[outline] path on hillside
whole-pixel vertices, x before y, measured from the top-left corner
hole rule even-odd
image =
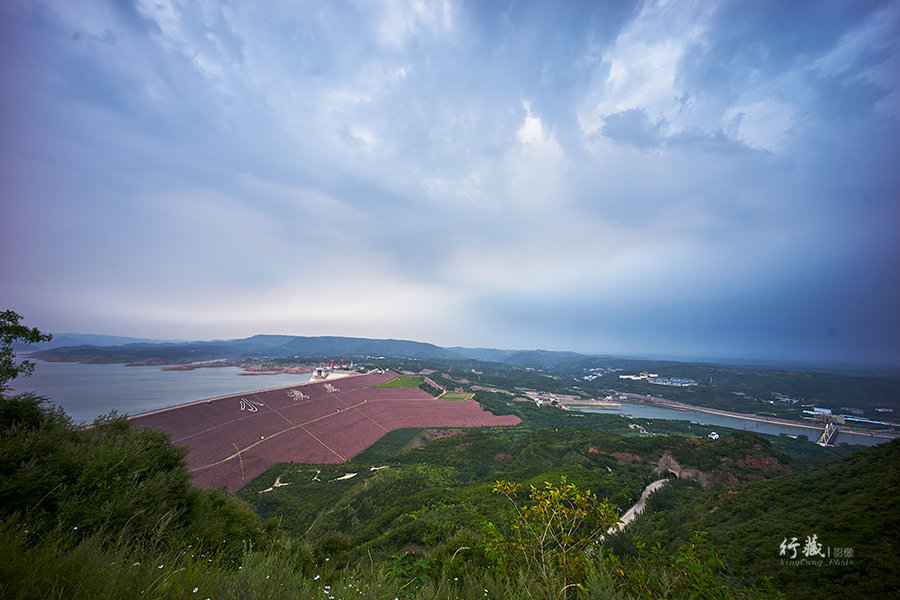
[[[642,514],[644,510],[646,501],[650,494],[666,484],[670,480],[666,479],[660,479],[649,484],[644,490],[638,502],[627,511],[621,518],[621,522],[607,530],[607,536],[619,531],[635,519],[637,515]]]

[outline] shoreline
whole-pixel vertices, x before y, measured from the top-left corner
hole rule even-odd
[[[246,395],[294,388],[322,382],[356,376],[366,375],[368,373],[362,373],[343,371],[333,373],[326,377],[318,378],[314,376],[305,382],[284,386],[280,386],[247,392]],[[209,398],[205,398],[140,413],[131,414],[127,415],[127,419],[131,420],[138,417],[142,417],[166,412],[187,406],[212,402],[218,400],[230,398],[242,394],[239,392]]]
[[[820,426],[806,422],[776,417],[769,417],[748,413],[741,413],[693,405],[658,397],[631,393],[620,393],[624,396],[649,405],[677,410],[699,412],[712,415],[735,418],[755,422],[804,428],[819,431],[824,429],[824,423]],[[845,426],[837,425],[837,431],[862,436],[878,437],[887,440],[897,439],[900,435],[887,432],[858,429]]]

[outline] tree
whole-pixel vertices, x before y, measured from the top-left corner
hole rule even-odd
[[[44,409],[45,399],[32,393],[8,395],[8,382],[20,375],[31,375],[35,364],[27,360],[16,362],[12,344],[17,341],[36,343],[50,340],[52,336],[20,324],[21,316],[12,310],[0,311],[0,430],[6,429],[15,425],[29,427],[36,427],[47,418],[51,416],[58,419],[67,420],[62,413],[49,412]]]
[[[37,328],[31,328],[20,324],[22,316],[11,310],[0,311],[0,394],[8,388],[7,383],[20,375],[28,376],[33,372],[34,363],[26,360],[16,363],[15,354],[12,348],[13,342],[20,341],[27,343],[37,343],[51,340],[53,335],[41,333]]]
[[[620,522],[611,504],[606,500],[601,501],[589,490],[582,492],[563,477],[558,487],[546,482],[543,488],[531,487],[527,503],[518,499],[519,484],[501,480],[494,483],[493,492],[505,496],[516,510],[509,534],[503,535],[493,523],[487,525],[487,550],[503,563],[523,565],[546,581],[556,575],[561,575],[566,585],[562,590],[582,582],[585,576],[589,553],[603,553],[598,541],[609,529]]]

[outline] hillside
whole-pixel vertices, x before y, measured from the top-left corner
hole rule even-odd
[[[514,415],[521,423],[507,427],[398,428],[340,465],[277,463],[236,494],[193,487],[183,451],[158,429],[135,429],[129,421],[111,414],[82,429],[33,394],[0,395],[0,596],[12,598],[178,598],[187,597],[246,598],[557,598],[783,598],[828,587],[831,595],[883,597],[895,589],[897,511],[897,454],[900,442],[859,453],[847,446],[824,449],[808,442],[725,430],[717,441],[708,438],[709,427],[690,423],[575,413],[516,399],[516,393],[489,390],[456,372],[428,371],[433,379],[458,385],[493,415]],[[835,570],[778,572],[771,564],[780,541],[815,534],[830,548],[852,549],[857,560]],[[606,533],[647,486],[669,472],[681,477],[650,497],[649,514],[615,536]],[[470,374],[507,387],[525,381],[538,388],[572,390],[561,380],[536,372],[497,367],[496,371]],[[402,389],[382,386],[377,393],[398,394]]]
[[[894,440],[810,470],[704,494],[663,490],[651,505],[658,510],[633,528],[634,540],[655,541],[663,540],[674,547],[682,543],[689,531],[704,530],[725,561],[737,567],[743,581],[759,582],[763,577],[770,577],[774,588],[784,592],[789,598],[852,597],[899,597],[900,577],[896,569],[900,556],[900,440]],[[803,553],[812,535],[821,547],[821,555],[807,556]],[[799,544],[794,561],[792,542]],[[785,554],[780,554],[783,541],[787,547]]]
[[[319,596],[393,598],[645,598],[686,598],[778,597],[777,590],[736,575],[752,564],[717,558],[718,544],[698,538],[662,551],[618,555],[538,547],[516,527],[516,512],[545,503],[554,515],[580,505],[572,531],[593,536],[586,527],[592,518],[608,525],[609,510],[621,513],[656,475],[652,466],[667,452],[687,466],[728,472],[744,480],[769,477],[783,470],[804,470],[793,443],[827,461],[828,451],[800,442],[770,444],[756,435],[732,434],[713,444],[683,436],[628,436],[627,420],[612,416],[582,417],[553,408],[541,409],[529,403],[505,403],[502,394],[480,393],[481,402],[499,412],[514,412],[527,418],[521,427],[463,431],[398,430],[347,463],[335,465],[278,464],[240,493],[257,511],[222,490],[207,491],[189,487],[182,453],[157,432],[132,429],[127,421],[109,416],[85,431],[32,398],[0,398],[0,425],[3,525],[0,529],[0,576],[4,598],[74,598],[189,597],[198,592],[217,598],[305,598]],[[645,423],[660,431],[665,423]],[[255,511],[271,518],[263,524]]]

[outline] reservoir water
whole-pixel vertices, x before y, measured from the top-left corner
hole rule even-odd
[[[312,374],[239,375],[245,371],[237,367],[200,368],[188,371],[164,371],[158,366],[129,367],[119,364],[92,364],[34,361],[36,366],[33,376],[14,379],[11,386],[17,392],[31,391],[46,397],[53,403],[63,408],[76,423],[88,422],[113,410],[131,415],[213,397],[306,383],[310,380]]]
[[[67,412],[77,424],[88,422],[113,410],[131,415],[213,397],[300,384],[308,382],[312,374],[239,375],[245,371],[237,367],[202,368],[189,371],[163,371],[159,366],[129,367],[119,364],[91,364],[35,361],[37,366],[32,376],[16,378],[11,386],[16,392],[31,391],[44,396]],[[682,420],[773,435],[786,434],[794,436],[802,434],[814,442],[822,430],[818,428],[807,428],[761,422],[694,411],[686,411],[633,403],[622,403],[620,407],[611,409],[588,408],[583,411],[610,414],[623,414],[638,418]],[[840,432],[835,442],[872,445],[888,441],[884,438]]]
[[[703,412],[687,410],[679,410],[662,407],[622,402],[620,408],[592,408],[578,409],[584,412],[592,412],[606,414],[622,414],[637,418],[681,420],[685,420],[706,425],[712,425],[772,435],[786,434],[791,436],[806,435],[811,441],[815,441],[822,432],[825,427],[802,427],[762,422],[734,417],[710,414]],[[840,431],[835,439],[835,443],[861,444],[869,446],[888,441],[886,438],[855,434],[851,434]]]

